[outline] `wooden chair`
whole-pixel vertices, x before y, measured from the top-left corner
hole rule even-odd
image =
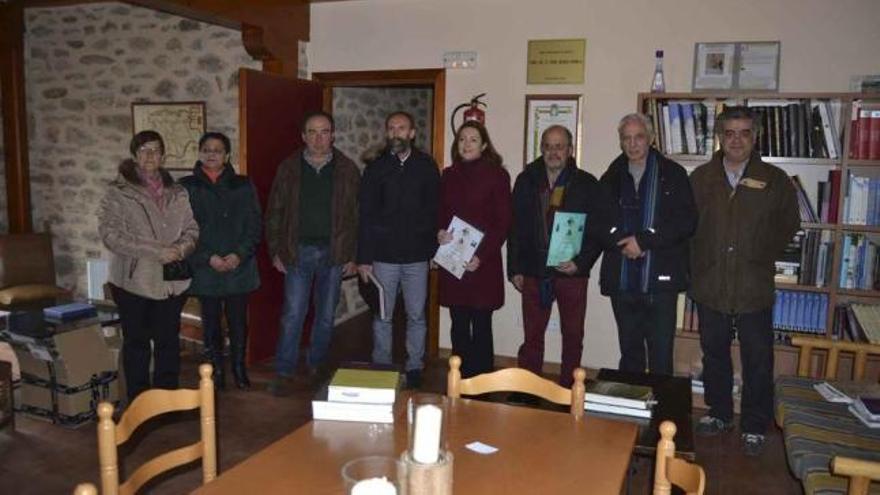
[[[165,390],[153,389],[142,393],[135,399],[115,425],[112,418],[113,406],[103,401],[98,407],[98,442],[102,489],[103,495],[128,495],[136,493],[151,478],[170,469],[202,458],[203,484],[213,480],[217,475],[214,390],[211,365],[203,364],[199,367],[200,383],[198,389]],[[143,423],[156,416],[170,412],[196,409],[200,409],[201,438],[199,442],[168,452],[141,465],[125,482],[120,485],[117,455],[117,447],[128,440],[133,432]]]
[[[586,374],[584,368],[576,368],[573,373],[574,381],[572,388],[568,389],[541,377],[527,370],[519,368],[508,368],[462,380],[460,371],[461,357],[453,355],[449,359],[450,368],[448,373],[447,390],[447,396],[457,398],[463,395],[476,395],[493,392],[521,392],[537,396],[554,403],[565,405],[570,405],[571,414],[580,419],[584,413],[585,380]]]
[[[653,495],[671,495],[672,484],[682,489],[689,495],[702,495],[705,489],[705,473],[701,466],[686,461],[675,457],[675,444],[673,440],[676,430],[675,424],[668,420],[662,422],[660,426],[661,439],[657,443],[655,466],[655,477]]]
[[[94,484],[88,483],[82,483],[77,485],[72,495],[98,495],[97,489]]]
[[[834,474],[847,476],[851,479],[849,483],[848,495],[867,495],[870,487],[871,481],[880,481],[880,463],[847,457],[835,456],[832,461],[832,471]]]
[[[813,350],[827,350],[828,356],[824,363],[824,370],[820,370],[824,380],[832,380],[837,379],[839,359],[841,353],[852,353],[854,357],[852,379],[858,381],[864,379],[866,363],[869,355],[880,355],[880,345],[845,341],[835,341],[823,338],[807,337],[793,337],[791,343],[794,347],[799,347],[798,365],[797,376],[806,377],[810,375]]]

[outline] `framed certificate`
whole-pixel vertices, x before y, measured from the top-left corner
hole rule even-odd
[[[780,42],[775,41],[767,42],[695,43],[694,67],[692,85],[694,91],[730,90],[753,91],[779,91],[779,83]]]
[[[574,158],[580,167],[579,147],[582,128],[579,110],[581,105],[582,95],[570,94],[566,95],[526,95],[525,104],[525,127],[523,165],[530,163],[540,156],[541,134],[549,127],[560,124],[571,132],[573,139]]]
[[[133,134],[146,130],[154,130],[162,136],[165,147],[165,161],[164,168],[169,170],[187,171],[191,170],[198,158],[198,141],[206,129],[204,102],[165,102],[161,103],[139,102],[133,102],[132,107]]]

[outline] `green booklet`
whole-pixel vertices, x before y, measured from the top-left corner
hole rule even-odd
[[[563,262],[572,260],[580,251],[583,238],[586,220],[586,213],[574,213],[558,211],[554,213],[554,220],[550,239],[549,250],[546,266],[551,267],[557,266]]]
[[[337,370],[328,387],[328,400],[333,401],[371,403],[393,403],[400,380],[400,373],[395,371],[341,368]]]

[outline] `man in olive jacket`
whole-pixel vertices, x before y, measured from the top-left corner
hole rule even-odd
[[[285,294],[281,320],[281,330],[276,353],[276,378],[269,387],[274,395],[284,395],[286,382],[296,371],[300,338],[314,279],[315,320],[311,333],[311,344],[307,362],[309,374],[313,377],[324,361],[330,343],[342,277],[356,273],[355,257],[358,215],[358,199],[360,183],[360,171],[352,161],[332,145],[334,138],[334,123],[331,115],[324,112],[314,112],[304,118],[302,137],[306,147],[296,152],[281,163],[271,189],[267,210],[266,232],[269,255],[275,268],[285,275]]]
[[[756,456],[762,452],[765,432],[772,416],[773,396],[773,345],[772,310],[774,303],[774,262],[799,227],[798,203],[793,185],[784,171],[761,160],[753,148],[760,125],[747,107],[729,107],[718,116],[715,127],[722,149],[707,163],[694,170],[690,177],[699,216],[698,226],[691,245],[692,298],[697,302],[703,360],[703,376],[709,413],[698,421],[697,434],[712,435],[733,429],[731,342],[735,334],[739,341],[743,374],[743,389],[741,419],[742,446],[745,455]]]

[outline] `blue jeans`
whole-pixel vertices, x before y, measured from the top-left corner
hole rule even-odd
[[[378,314],[374,316],[373,329],[373,346],[372,359],[375,364],[392,364],[392,321],[398,289],[402,289],[407,317],[406,338],[407,361],[405,367],[406,371],[422,370],[427,329],[425,314],[429,266],[427,261],[406,264],[373,263],[373,273],[383,286],[386,311],[386,317],[383,321]]]
[[[290,376],[295,372],[298,361],[299,346],[304,320],[307,314],[313,279],[314,281],[315,318],[311,332],[311,343],[307,362],[308,366],[313,368],[323,363],[331,340],[335,313],[339,298],[342,269],[342,265],[332,265],[328,247],[300,245],[298,259],[294,264],[288,265],[285,277],[285,292],[281,320],[281,330],[276,355],[276,372],[281,375]]]

